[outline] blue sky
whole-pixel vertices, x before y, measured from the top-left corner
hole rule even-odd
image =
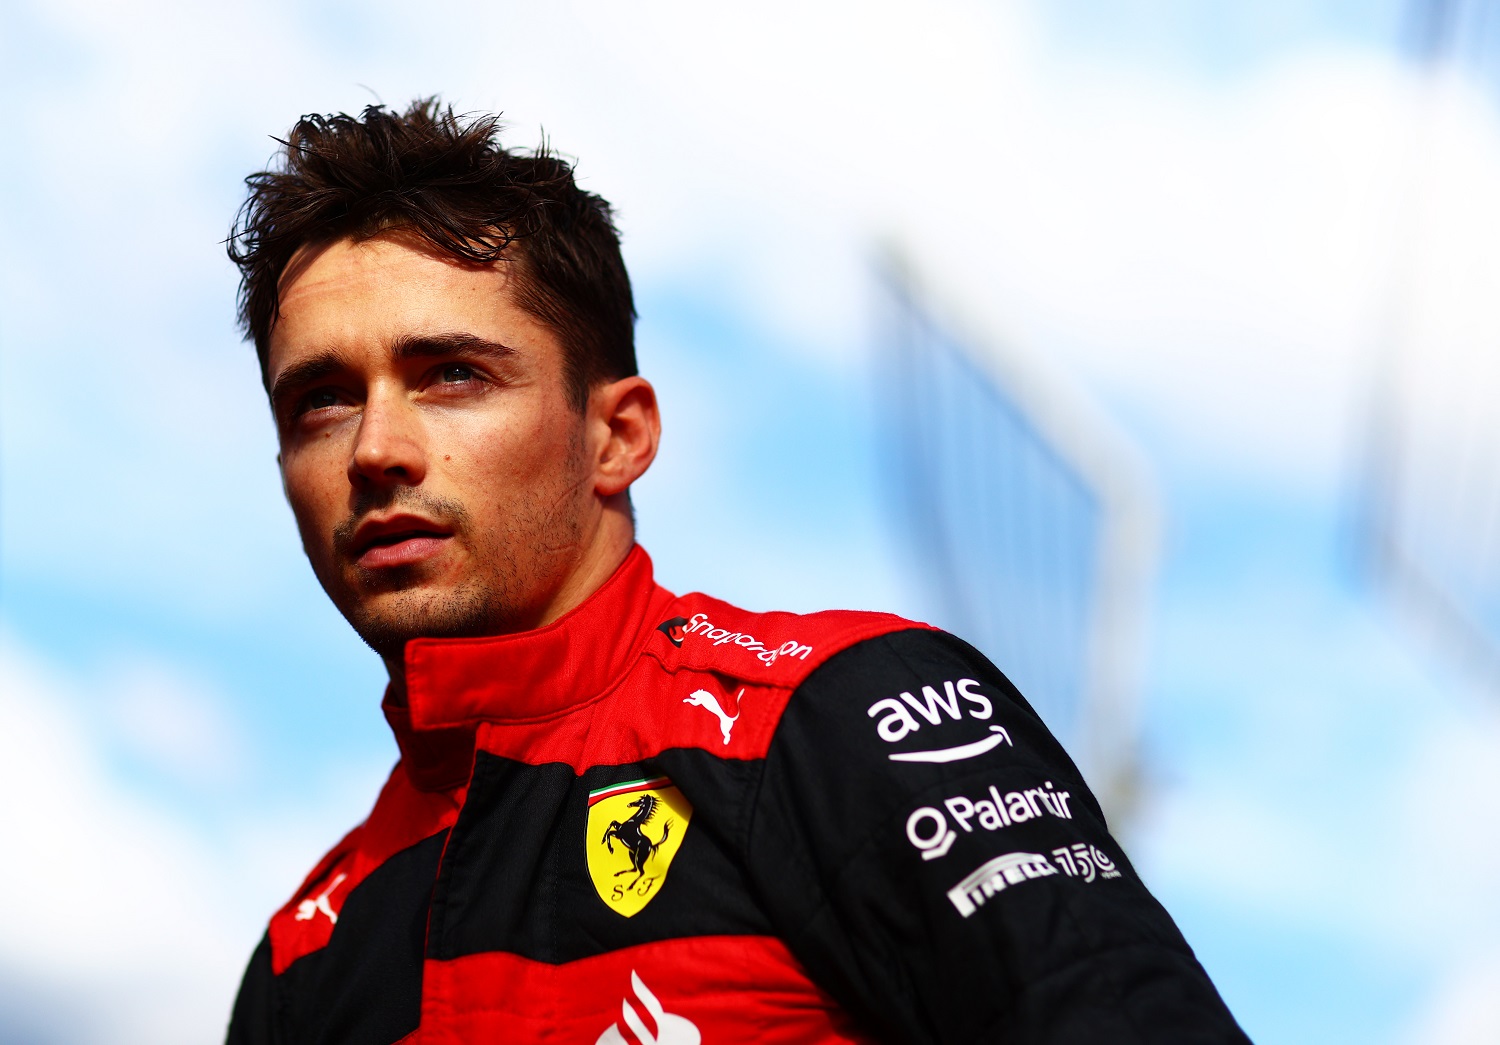
[[[0,64],[22,150],[0,170],[0,791],[0,830],[39,841],[47,860],[0,872],[0,1038],[180,1042],[214,1036],[260,925],[317,856],[366,810],[395,752],[376,710],[382,673],[312,582],[277,485],[273,439],[250,353],[233,327],[234,275],[220,247],[240,186],[295,116],[440,91],[461,107],[504,108],[521,145],[546,132],[619,207],[641,311],[640,357],[667,410],[663,456],[636,492],[642,536],[665,583],[764,608],[879,607],[921,615],[923,604],[883,515],[870,367],[870,260],[876,243],[897,240],[967,319],[1096,403],[1137,445],[1155,475],[1165,515],[1160,573],[1149,614],[1143,709],[1152,783],[1131,849],[1254,1038],[1264,1042],[1455,1042],[1493,1038],[1499,906],[1488,878],[1500,830],[1500,723],[1486,693],[1404,626],[1350,569],[1346,529],[1362,416],[1394,249],[1390,218],[1412,109],[1409,77],[1395,54],[1399,5],[1384,3],[934,3],[918,22],[904,5],[803,6],[438,5],[414,32],[401,5],[267,4],[252,22],[194,4],[11,3],[0,14]],[[1494,114],[1476,103],[1459,132],[1489,148]],[[442,28],[494,44],[456,57]]]

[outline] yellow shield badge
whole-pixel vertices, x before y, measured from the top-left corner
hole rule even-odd
[[[693,811],[690,804],[666,776],[620,783],[590,792],[585,845],[588,869],[599,896],[613,910],[627,918],[637,914],[655,897],[683,840]]]

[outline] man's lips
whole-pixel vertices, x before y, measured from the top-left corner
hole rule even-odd
[[[389,568],[414,564],[438,554],[452,537],[452,532],[449,528],[422,518],[410,516],[398,516],[387,520],[367,521],[356,530],[351,550],[358,565],[371,569]]]
[[[436,555],[452,535],[414,535],[391,544],[374,544],[358,557],[357,561],[360,566],[371,569],[386,568],[410,565]]]

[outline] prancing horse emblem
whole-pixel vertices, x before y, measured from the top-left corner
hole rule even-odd
[[[638,810],[624,822],[614,821],[605,829],[601,842],[609,848],[610,854],[614,852],[612,839],[619,840],[628,852],[631,867],[615,872],[616,877],[635,871],[636,878],[627,884],[627,888],[636,884],[644,873],[646,863],[669,838],[672,820],[668,819],[663,823],[661,838],[654,842],[645,834],[644,827],[654,816],[660,804],[656,797],[648,793],[627,805]]]
[[[683,700],[684,703],[704,708],[713,714],[718,718],[724,745],[729,745],[731,737],[731,731],[740,716],[739,700],[744,692],[743,686],[733,698],[727,698],[734,711],[733,715],[726,712],[715,695],[705,690],[699,689]]]
[[[603,902],[618,914],[632,917],[657,895],[687,831],[693,811],[692,806],[667,777],[627,781],[590,792],[586,830],[585,853],[590,878]]]

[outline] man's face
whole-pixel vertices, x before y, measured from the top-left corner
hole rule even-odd
[[[515,304],[508,263],[481,267],[458,264],[410,237],[387,234],[359,244],[346,240],[295,259],[283,281],[280,317],[272,333],[268,366],[279,438],[281,475],[308,557],[326,592],[365,640],[389,661],[400,657],[407,638],[489,634],[535,626],[574,565],[597,517],[582,416],[569,404],[561,347],[554,333]]]

